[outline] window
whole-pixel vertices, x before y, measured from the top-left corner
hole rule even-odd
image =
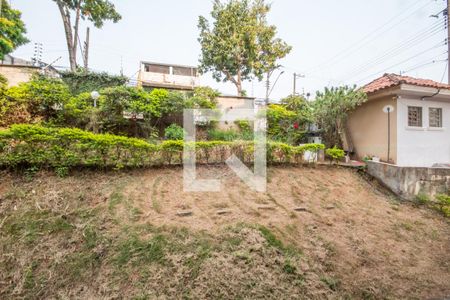
[[[441,128],[442,126],[442,108],[429,108],[429,127],[436,127]]]
[[[190,76],[192,76],[192,70],[191,68],[183,67],[173,67],[173,75]]]
[[[169,66],[153,64],[146,64],[145,67],[145,71],[148,72],[164,74],[170,74],[170,68]]]
[[[408,126],[415,127],[422,127],[422,107],[408,106]]]

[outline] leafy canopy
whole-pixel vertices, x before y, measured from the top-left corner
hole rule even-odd
[[[69,71],[61,73],[62,80],[67,84],[72,94],[76,95],[81,93],[88,92],[97,91],[103,88],[118,86],[124,86],[128,79],[124,76],[111,75],[105,72],[86,72],[83,70],[78,70],[74,72]]]
[[[325,143],[328,147],[337,146],[342,147],[342,142],[341,137],[345,132],[347,117],[349,112],[367,100],[367,96],[363,90],[355,88],[356,86],[351,87],[347,86],[332,88],[325,88],[325,92],[317,92],[316,99],[313,105],[314,115],[317,123],[323,131],[323,136]]]
[[[99,28],[103,27],[105,21],[110,21],[117,22],[121,19],[121,15],[115,10],[114,4],[107,0],[54,0],[58,5],[62,5],[65,9],[76,11],[79,7],[80,11],[80,15],[83,20],[87,20],[93,23],[95,27]]]
[[[200,15],[198,25],[200,31],[199,40],[202,50],[199,69],[203,74],[211,70],[213,78],[219,81],[230,81],[236,85],[238,94],[242,96],[242,81],[255,77],[261,80],[264,73],[270,72],[277,67],[277,60],[286,56],[292,48],[280,39],[275,37],[277,27],[268,25],[266,17],[271,5],[265,4],[263,0],[233,0],[223,3],[219,0],[215,0],[211,16],[214,21],[212,28],[205,17]]]
[[[4,55],[11,53],[15,49],[20,46],[30,41],[25,37],[26,30],[24,22],[21,19],[21,12],[17,10],[11,8],[8,1],[4,0],[0,0],[1,2],[0,33],[0,59],[4,59]]]

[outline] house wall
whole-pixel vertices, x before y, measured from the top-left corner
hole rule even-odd
[[[21,67],[15,66],[1,65],[0,68],[0,73],[8,79],[8,85],[10,86],[14,86],[19,84],[20,83],[29,81],[32,75],[37,72],[37,69],[32,67]]]
[[[397,160],[397,113],[397,102],[391,95],[386,97],[374,99],[369,98],[369,100],[360,106],[349,115],[347,126],[348,131],[355,154],[356,158],[361,159],[368,155],[380,157],[382,161],[387,161],[388,143],[388,118],[387,114],[383,112],[383,108],[387,105],[392,105],[394,108],[394,112],[390,114],[391,120],[391,124],[390,131],[391,135],[390,150],[390,161],[395,164]]]
[[[397,116],[398,120],[397,125],[397,157],[398,155],[397,165],[402,166],[430,167],[437,163],[450,163],[450,101],[436,98],[427,98],[423,100],[416,98],[405,96],[400,96],[397,101]],[[443,128],[439,130],[429,128],[429,118],[428,107],[440,107],[443,109],[442,113],[443,121]],[[408,106],[422,106],[422,128],[418,128],[408,127]]]

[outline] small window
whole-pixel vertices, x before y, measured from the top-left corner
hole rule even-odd
[[[415,127],[422,127],[422,107],[408,106],[408,126]]]
[[[165,74],[170,74],[170,68],[169,66],[153,64],[147,64],[145,67],[145,71],[147,72]]]
[[[436,127],[441,128],[442,126],[442,108],[429,108],[429,127]]]

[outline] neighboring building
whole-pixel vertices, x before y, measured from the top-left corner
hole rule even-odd
[[[420,79],[392,74],[386,74],[363,87],[364,91],[368,94],[368,101],[357,108],[348,116],[347,131],[344,137],[344,145],[347,151],[354,153],[360,159],[366,156],[380,157],[381,161],[392,163],[402,167],[429,167],[450,164],[450,85],[438,83],[431,80]],[[388,131],[388,114],[390,118],[390,131]],[[389,107],[390,113],[387,113]]]
[[[162,88],[170,90],[185,91],[192,91],[197,86],[199,86],[199,75],[196,67],[180,65],[149,62],[141,62],[138,77],[138,86],[141,86],[147,89]]]
[[[235,96],[231,96],[221,95],[216,98],[217,102],[217,108],[228,111],[235,109],[255,109],[255,98],[251,97]],[[233,128],[235,129],[238,127],[232,122],[219,122],[218,127],[225,130]]]
[[[59,76],[57,71],[52,67],[44,67],[47,66],[43,63],[37,64],[33,64],[33,62],[27,61],[23,59],[17,58],[10,55],[5,55],[3,60],[0,61],[0,73],[8,79],[9,86],[14,86],[20,83],[29,81],[33,74],[41,72],[45,68],[45,73],[50,76],[55,77]]]

